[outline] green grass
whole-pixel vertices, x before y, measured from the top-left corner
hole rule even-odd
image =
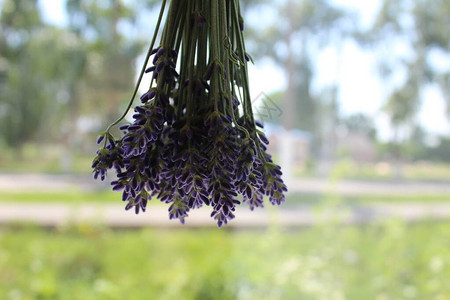
[[[22,192],[18,191],[12,192],[0,192],[0,202],[16,203],[21,202],[50,203],[111,203],[113,202],[120,203],[121,199],[121,194],[116,192],[108,191],[86,191],[70,190],[63,192],[34,192],[28,191]]]
[[[22,192],[18,191],[14,192],[0,192],[0,203],[69,203],[73,204],[80,203],[121,203],[121,193],[107,190],[95,191],[89,191],[70,190],[63,192],[34,192],[28,191]],[[404,202],[422,202],[433,203],[450,201],[450,195],[444,194],[418,195],[391,195],[384,196],[371,195],[347,196],[320,194],[304,193],[295,193],[288,196],[285,206],[301,204],[321,204],[328,201],[330,198],[344,204],[372,203],[375,202],[397,203]],[[160,203],[156,199],[155,203]]]
[[[434,203],[450,201],[450,195],[446,194],[401,195],[366,195],[344,196],[336,194],[329,194],[295,193],[288,196],[285,205],[312,204],[322,204],[330,201],[345,204],[364,204],[384,202],[387,203]]]
[[[285,231],[275,228],[262,231],[231,231],[215,229],[194,231],[184,230],[167,230],[113,231],[87,226],[48,231],[31,228],[25,229],[0,229],[0,299],[121,299],[133,300],[146,299],[232,299],[279,300],[388,299],[450,299],[450,237],[450,223],[425,223],[409,226],[400,222],[392,221],[387,223],[365,227],[341,227],[326,225],[306,230]]]
[[[22,173],[31,174],[35,173],[54,174],[66,174],[64,173],[77,174],[91,176],[92,171],[91,167],[93,156],[74,156],[72,161],[67,170],[61,164],[61,157],[27,158],[25,158],[18,160],[14,158],[10,158],[0,157],[0,168],[3,173]]]
[[[384,162],[374,163],[360,163],[347,159],[341,159],[334,164],[333,170],[331,170],[331,175],[340,179],[375,180],[388,180],[397,179],[395,165]],[[446,163],[426,162],[417,162],[413,163],[405,163],[402,168],[402,175],[399,179],[406,180],[431,181],[447,181],[450,177],[450,164]],[[300,176],[308,175],[298,170],[296,174]],[[315,174],[309,174],[310,176]]]
[[[42,146],[31,144],[26,144],[22,150],[3,147],[0,156],[0,169],[2,173],[37,173],[58,174],[62,173],[81,174],[89,175],[91,172],[91,166],[95,151],[91,154],[80,154],[75,152],[70,156],[70,162],[66,167],[62,161],[62,157],[67,157],[67,150],[62,147],[61,145],[53,144]]]

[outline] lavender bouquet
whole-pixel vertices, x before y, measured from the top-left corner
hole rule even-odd
[[[249,90],[247,64],[251,59],[245,50],[243,34],[244,26],[238,0],[171,0],[170,5],[164,0],[153,39],[151,43],[141,75],[126,112],[99,137],[98,143],[102,145],[93,161],[94,177],[105,180],[108,169],[114,169],[118,178],[111,183],[114,191],[122,191],[122,198],[126,203],[126,210],[134,209],[136,213],[146,210],[147,202],[154,196],[169,205],[169,219],[178,218],[183,224],[190,210],[206,206],[212,207],[211,217],[215,219],[220,227],[234,218],[235,207],[245,202],[251,209],[263,206],[264,196],[268,197],[270,203],[278,205],[285,201],[284,193],[288,190],[281,178],[282,173],[279,166],[273,163],[270,155],[266,152],[268,141],[262,130],[263,125],[254,119]],[[152,78],[149,90],[140,97],[142,104],[134,108],[133,122],[119,126],[124,135],[116,139],[110,132],[111,128],[121,123],[131,108],[142,78],[145,73],[151,74]],[[166,13],[165,23],[159,47],[154,47],[158,31]],[[146,67],[152,57],[152,67]]]

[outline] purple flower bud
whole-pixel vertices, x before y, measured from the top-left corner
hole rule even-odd
[[[156,94],[156,90],[155,89],[151,89],[151,90],[144,94],[140,97],[141,102],[144,103],[154,98]]]
[[[165,49],[161,47],[161,48],[158,49],[154,57],[153,61],[153,65],[156,65],[160,57],[164,54],[165,50]]]
[[[267,139],[263,133],[259,133],[258,135],[261,141],[267,145],[268,143],[269,145],[269,140]]]
[[[164,61],[159,62],[156,66],[156,69],[154,70],[158,73],[161,72],[166,65],[166,62]]]
[[[145,70],[145,73],[149,73],[154,71],[156,67],[154,66],[152,66],[148,68]]]
[[[150,99],[150,100],[154,98],[156,96],[156,92],[157,92],[155,88],[151,89],[148,93],[148,99]]]
[[[100,144],[104,139],[104,135],[100,135],[97,139],[97,144]]]
[[[129,125],[127,124],[123,124],[125,125],[122,125],[118,128],[123,131],[128,129]]]
[[[261,127],[259,128],[264,128],[264,125],[262,121],[258,120],[255,121],[256,126]]]
[[[119,191],[124,189],[124,185],[122,183],[118,182],[117,183],[113,185],[113,191]]]
[[[157,53],[159,49],[160,48],[155,48],[157,49],[153,49],[150,54],[151,55],[153,55]]]
[[[164,54],[165,50],[164,48],[160,47],[156,53],[155,57],[156,55],[158,58],[162,56]]]
[[[149,100],[148,93],[143,94],[140,98],[141,102],[144,103],[148,101]]]

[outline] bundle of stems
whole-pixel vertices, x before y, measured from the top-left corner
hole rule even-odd
[[[263,206],[264,196],[273,204],[281,204],[285,200],[284,193],[287,189],[281,178],[281,168],[273,162],[270,155],[266,152],[268,141],[262,130],[262,123],[254,119],[250,95],[247,64],[252,58],[246,53],[243,34],[244,24],[238,0],[172,0],[168,8],[159,46],[154,47],[161,22],[165,15],[167,3],[163,0],[162,6],[156,30],[138,83],[126,112],[99,137],[98,142],[104,144],[98,151],[93,163],[94,177],[104,180],[108,169],[115,169],[118,179],[112,182],[113,190],[123,190],[123,201],[127,202],[126,209],[134,208],[136,212],[145,211],[149,199],[156,197],[169,205],[169,217],[178,219],[183,223],[190,210],[206,205],[212,207],[211,215],[221,227],[233,218],[236,206],[244,202],[252,209]],[[131,107],[144,73],[152,74],[149,90],[141,96],[142,104],[134,108],[133,122],[122,125],[123,135],[119,138],[113,137],[109,130],[122,121]],[[153,56],[152,66],[147,68],[148,63]]]

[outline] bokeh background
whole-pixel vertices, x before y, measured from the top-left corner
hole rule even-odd
[[[160,1],[144,0],[0,0],[0,299],[344,299],[450,299],[450,67],[450,2],[445,0],[314,0],[241,1],[245,15],[247,47],[256,62],[250,68],[250,81],[255,113],[264,123],[271,142],[270,151],[282,166],[290,190],[285,204],[279,208],[268,207],[253,214],[242,208],[228,227],[217,229],[204,208],[183,225],[168,220],[165,206],[153,201],[147,215],[135,216],[123,210],[120,194],[111,192],[107,182],[93,182],[90,166],[96,150],[95,139],[126,107],[156,23]]]

